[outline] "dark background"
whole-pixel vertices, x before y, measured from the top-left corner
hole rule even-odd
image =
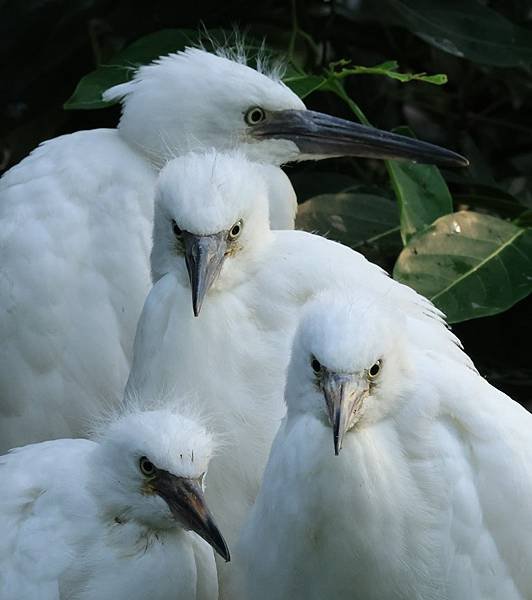
[[[321,56],[309,58],[311,70],[338,58],[351,58],[355,64],[370,66],[391,59],[398,60],[403,71],[447,72],[450,82],[442,88],[418,83],[403,85],[383,77],[359,76],[348,81],[348,91],[375,125],[388,129],[407,123],[420,137],[463,152],[473,160],[470,176],[531,202],[532,146],[532,79],[529,67],[501,68],[474,63],[442,52],[387,19],[389,7],[385,0],[359,2],[350,0],[343,2],[295,2],[300,26],[318,42]],[[17,163],[43,140],[82,129],[116,126],[119,115],[118,107],[91,111],[65,111],[62,107],[81,77],[133,40],[163,28],[233,27],[263,35],[279,46],[288,45],[294,7],[287,1],[197,0],[193,2],[90,0],[0,0],[0,139],[0,173]],[[532,395],[532,372],[529,342],[532,338],[530,297],[503,314],[452,326],[481,371],[490,381],[526,405]],[[288,168],[288,173],[295,180],[300,202],[320,191],[320,170],[349,175],[362,183],[387,185],[385,169],[374,161],[344,159]],[[481,3],[495,9],[514,23],[532,30],[532,6],[530,1],[504,0]],[[330,94],[317,93],[306,99],[307,106],[351,118],[344,105]],[[455,173],[443,172],[453,192]]]

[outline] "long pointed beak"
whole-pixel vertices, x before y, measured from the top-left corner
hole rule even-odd
[[[198,317],[206,294],[220,273],[225,257],[227,232],[222,232],[210,235],[197,236],[183,230],[182,234],[185,251],[185,258],[192,291],[192,301],[194,316]]]
[[[177,477],[165,471],[159,471],[153,485],[158,494],[166,501],[174,517],[188,529],[192,530],[206,541],[221,556],[228,562],[231,557],[226,543],[214,521],[207,507],[201,485],[198,480]]]
[[[323,380],[323,389],[330,423],[333,429],[333,438],[335,455],[339,455],[345,434],[354,423],[362,405],[364,399],[368,391],[368,386],[364,385],[351,375],[339,374],[331,372],[325,372]]]
[[[366,157],[381,159],[408,159],[423,163],[454,167],[469,165],[468,160],[459,154],[430,143],[370,127],[325,114],[308,110],[284,110],[271,113],[262,123],[253,127],[251,135],[259,139],[283,139],[293,141],[302,153],[298,160],[343,156]]]

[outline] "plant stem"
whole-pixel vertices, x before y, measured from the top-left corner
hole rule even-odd
[[[349,107],[356,116],[361,123],[365,125],[371,126],[371,124],[362,111],[358,106],[349,96],[345,90],[343,83],[336,77],[334,73],[330,73],[328,84],[331,90],[335,92]]]

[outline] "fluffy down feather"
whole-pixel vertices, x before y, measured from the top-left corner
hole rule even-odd
[[[215,600],[218,596],[216,572],[212,549],[194,533],[185,530],[173,519],[165,502],[158,496],[145,495],[142,488],[143,477],[138,468],[139,456],[146,456],[158,466],[180,477],[199,478],[207,468],[214,447],[212,438],[199,422],[166,409],[142,412],[129,412],[113,420],[101,429],[95,441],[76,439],[63,439],[25,446],[0,457],[0,473],[3,489],[0,499],[0,597],[4,600],[143,600],[149,597],[155,600]]]
[[[532,492],[532,416],[476,373],[439,352],[419,347],[407,330],[414,325],[388,306],[363,299],[362,305],[351,296],[324,297],[314,303],[296,335],[286,387],[287,414],[274,441],[258,498],[235,551],[231,598],[318,600],[328,597],[340,600],[413,600],[524,600],[532,597],[531,546],[528,534],[532,525],[529,502]],[[309,361],[313,352],[330,370],[345,374],[364,373],[378,356],[382,361],[381,373],[362,406],[360,418],[346,436],[339,456],[333,455],[332,430],[328,421],[323,391],[319,389]]]

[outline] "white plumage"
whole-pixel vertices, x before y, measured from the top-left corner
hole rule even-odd
[[[198,421],[166,409],[157,409],[143,412],[134,411],[124,414],[105,427],[95,440],[65,439],[45,442],[16,449],[0,458],[0,476],[2,483],[0,502],[0,597],[4,600],[176,600],[215,600],[218,596],[216,571],[212,548],[189,528],[199,531],[223,552],[223,547],[202,501],[199,482],[206,470],[213,451],[213,439]],[[147,459],[157,471],[148,477],[140,468],[146,469]]]
[[[310,304],[296,333],[286,387],[287,414],[274,441],[261,490],[234,554],[232,599],[319,600],[324,598],[374,600],[524,600],[532,597],[531,547],[529,533],[532,526],[530,499],[532,492],[532,415],[470,369],[413,342],[409,331],[416,323],[366,294],[323,294]],[[334,398],[349,414],[340,456],[333,455]]]
[[[108,99],[122,99],[123,112],[118,129],[101,129],[76,133],[46,142],[0,179],[0,338],[3,342],[0,357],[0,451],[31,441],[82,434],[91,413],[98,409],[99,400],[119,397],[126,381],[135,327],[149,284],[149,254],[155,180],[158,172],[168,159],[194,149],[239,147],[245,155],[265,165],[270,221],[275,228],[293,228],[296,208],[295,192],[279,165],[292,160],[317,159],[341,155],[414,158],[458,166],[467,162],[456,154],[419,141],[398,136],[306,110],[302,101],[271,72],[266,75],[230,59],[191,48],[140,68],[131,81],[111,88],[103,95]],[[200,207],[204,199],[198,196],[195,201]]]
[[[296,145],[279,139],[246,144],[247,129],[242,112],[259,102],[273,108],[305,108],[301,101],[281,83],[235,62],[198,50],[189,50],[140,69],[132,82],[111,90],[107,94],[124,96],[124,112],[119,128],[78,132],[47,141],[0,179],[0,340],[0,451],[35,441],[84,433],[89,417],[98,408],[98,400],[120,397],[127,378],[136,323],[150,285],[149,262],[154,187],[158,170],[168,156],[179,154],[189,147],[242,145],[273,166],[297,152]],[[273,223],[280,227],[293,227],[296,204],[295,195],[286,175],[278,167],[269,167]],[[237,87],[226,85],[232,80],[240,82]]]
[[[44,144],[0,179],[0,340],[0,451],[40,440],[81,434],[100,399],[118,398],[129,371],[132,337],[149,285],[149,236],[153,210],[149,202],[156,177],[155,170],[111,129],[75,133]]]
[[[414,335],[427,351],[434,347],[454,362],[472,365],[430,302],[386,276],[383,271],[349,248],[309,233],[269,230],[267,190],[260,165],[250,163],[239,153],[221,154],[213,153],[192,154],[173,160],[161,171],[155,209],[152,272],[155,283],[145,304],[136,335],[133,364],[127,391],[148,397],[172,390],[194,397],[213,418],[213,427],[224,436],[224,447],[214,459],[209,475],[208,497],[231,544],[255,497],[272,440],[284,412],[282,395],[291,339],[302,305],[321,289],[346,285],[361,286],[377,297],[383,297],[417,324]],[[192,314],[191,279],[193,288],[206,290],[212,281],[198,319]],[[196,305],[202,305],[199,291]],[[195,201],[200,197],[204,200],[201,206]]]

